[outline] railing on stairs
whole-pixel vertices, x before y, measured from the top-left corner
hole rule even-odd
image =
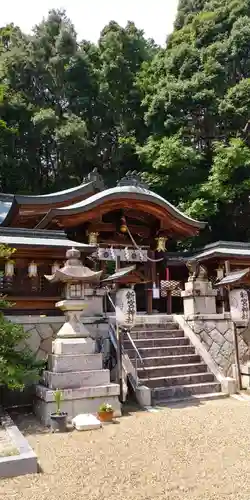
[[[117,354],[118,374],[121,391],[121,398],[123,401],[123,386],[124,380],[123,373],[129,381],[132,388],[135,393],[140,383],[138,375],[138,363],[140,363],[140,366],[144,368],[144,362],[134,341],[131,336],[130,331],[126,328],[119,327],[115,318],[115,325],[112,323],[110,323],[109,328],[109,338]],[[126,335],[130,343],[135,355],[132,359],[126,354],[123,343],[124,335]],[[107,291],[107,296],[115,312],[115,306],[113,301],[108,292]],[[134,366],[132,361],[134,360]]]

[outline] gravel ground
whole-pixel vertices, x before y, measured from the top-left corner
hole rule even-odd
[[[0,481],[0,500],[81,500],[85,498],[89,500],[178,500],[250,500],[250,402],[244,402],[233,399],[224,399],[190,406],[178,406],[171,408],[165,408],[156,413],[137,411],[133,411],[113,425],[108,425],[98,431],[80,432],[75,431],[64,434],[51,434],[44,430],[31,418],[24,419],[19,427],[24,432],[39,458],[42,472],[38,474]]]

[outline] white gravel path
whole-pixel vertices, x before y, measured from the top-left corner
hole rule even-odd
[[[138,411],[119,419],[119,423],[107,426],[100,430],[80,433],[76,431],[65,434],[51,434],[41,428],[30,419],[25,420],[20,428],[26,428],[26,436],[38,455],[43,472],[39,474],[0,481],[0,500],[154,500],[250,500],[250,402],[231,399],[222,399],[193,406],[166,408],[156,413]]]

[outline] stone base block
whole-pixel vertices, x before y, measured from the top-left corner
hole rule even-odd
[[[211,314],[215,314],[216,312],[216,305],[215,296],[199,296],[201,297],[185,296],[183,295],[184,315],[185,318],[188,318],[194,316],[192,315]],[[181,292],[184,294],[185,292]]]
[[[151,406],[151,390],[149,387],[145,386],[139,386],[136,390],[136,398],[140,406],[144,407],[149,406]]]
[[[93,354],[95,351],[95,341],[90,338],[79,338],[71,339],[67,338],[63,339],[57,338],[52,344],[52,350],[53,354],[64,355],[72,355],[89,354]]]
[[[229,377],[225,377],[227,378],[223,378],[221,382],[221,389],[224,394],[229,394],[227,395],[235,394],[237,391],[237,384],[236,379]]]
[[[242,374],[241,378],[242,386],[243,389],[249,389],[250,385],[250,362],[246,362],[245,364],[241,364],[240,367],[240,369]],[[232,365],[232,372],[233,376],[237,381],[237,374],[236,365]]]
[[[110,383],[110,371],[102,369],[103,370],[91,370],[71,372],[59,373],[48,371],[44,371],[43,374],[44,385],[49,388],[54,389],[67,389],[81,387],[87,387],[101,385],[106,385]]]
[[[75,372],[83,370],[85,371],[90,370],[102,370],[102,354],[91,354],[85,355],[87,354],[73,355],[61,355],[55,354],[53,355],[49,355],[48,360],[49,371],[56,372]]]
[[[6,456],[0,457],[0,479],[5,478],[9,478],[29,474],[33,474],[38,472],[38,464],[36,455],[25,438],[7,415],[3,415],[0,407],[0,423],[6,431],[9,437],[13,444],[13,447],[19,450],[19,455]]]
[[[110,384],[105,386],[89,387],[79,389],[63,390],[63,396],[62,411],[68,412],[68,417],[70,421],[79,414],[88,413],[97,413],[101,404],[106,403],[111,404],[114,410],[114,416],[117,417],[121,416],[121,405],[118,398],[119,392],[119,384]],[[56,410],[56,406],[54,400],[53,391],[43,386],[36,386],[36,392],[37,396],[35,400],[34,409],[35,414],[37,415],[44,425],[49,426],[50,424],[50,414]]]

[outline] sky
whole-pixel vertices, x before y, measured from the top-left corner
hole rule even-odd
[[[177,8],[178,0],[66,0],[41,0],[37,2],[34,0],[6,0],[1,7],[0,27],[12,22],[19,26],[25,33],[30,33],[33,26],[39,23],[47,14],[50,9],[65,9],[68,16],[73,23],[78,34],[78,40],[85,39],[96,43],[103,28],[109,21],[114,20],[124,27],[128,20],[133,21],[138,28],[143,29],[146,37],[154,39],[157,44],[161,45],[165,44],[166,37],[172,30]]]

